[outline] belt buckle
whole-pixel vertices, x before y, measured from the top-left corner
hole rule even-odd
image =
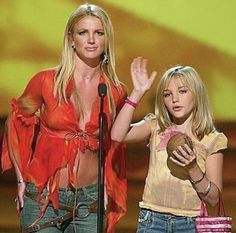
[[[35,224],[37,225],[32,226],[34,232],[36,232],[40,230],[40,228],[41,228],[39,224]]]
[[[78,203],[76,207],[76,213],[79,218],[83,219],[89,216],[90,212],[89,209],[89,205],[84,203]],[[86,207],[87,211],[87,213],[83,215],[80,215],[79,211],[81,211],[78,209],[82,207]]]

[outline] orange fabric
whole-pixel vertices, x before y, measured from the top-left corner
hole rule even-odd
[[[74,88],[72,82],[69,83],[66,93],[68,100],[67,104],[64,100],[58,107],[58,99],[53,96],[55,69],[49,69],[41,72],[35,75],[31,80],[20,98],[11,100],[13,108],[8,125],[13,153],[25,181],[32,182],[37,186],[40,193],[49,184],[50,195],[48,197],[46,204],[51,201],[56,209],[58,206],[58,194],[59,182],[58,171],[62,168],[68,165],[71,169],[70,174],[70,183],[73,184],[73,174],[72,169],[78,150],[82,152],[86,149],[94,151],[98,151],[98,139],[96,133],[99,127],[99,95],[94,102],[91,120],[85,125],[85,131],[81,131],[78,126],[78,117],[74,106],[70,100],[70,97]],[[108,216],[107,233],[114,233],[115,225],[118,221],[126,212],[126,198],[127,184],[125,170],[125,162],[124,153],[125,145],[110,141],[109,130],[107,130],[104,137],[106,154],[105,163],[105,178],[106,188],[110,204],[110,209]],[[123,105],[126,97],[126,93],[124,89],[118,90],[114,84],[110,83],[112,93],[118,113]],[[2,150],[2,170],[5,171],[12,167],[8,148],[6,135],[4,135]],[[106,117],[108,129],[110,129],[112,122],[112,117],[109,110],[108,97],[104,97],[104,112]],[[101,76],[100,83],[105,82],[105,78]],[[36,112],[41,111],[38,118]]]

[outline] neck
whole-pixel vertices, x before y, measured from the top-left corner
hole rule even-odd
[[[182,132],[191,133],[192,131],[192,113],[185,121],[179,122],[175,122],[173,123],[177,126],[175,127]]]
[[[90,80],[94,79],[99,78],[102,72],[100,68],[100,64],[99,64],[95,66],[91,66],[85,63],[80,63],[78,64],[77,64],[75,69],[74,76],[75,79]]]

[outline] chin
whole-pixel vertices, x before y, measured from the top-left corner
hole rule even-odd
[[[188,119],[184,116],[173,116],[174,122],[182,123],[186,121]]]

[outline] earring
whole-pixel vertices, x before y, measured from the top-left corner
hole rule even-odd
[[[107,55],[104,51],[103,56],[102,63],[107,64],[108,64],[109,60]]]
[[[74,51],[75,51],[75,45],[73,41],[71,46]]]

